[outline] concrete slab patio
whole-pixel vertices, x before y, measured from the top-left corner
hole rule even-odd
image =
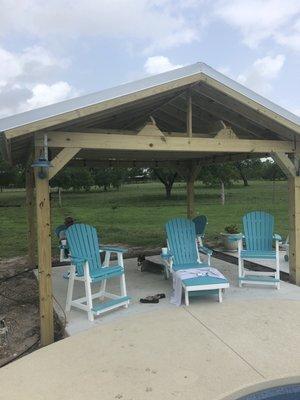
[[[92,323],[88,321],[86,313],[79,310],[73,309],[68,317],[66,331],[68,335],[73,335],[95,326],[104,324],[133,315],[138,315],[163,309],[173,309],[174,307],[169,301],[171,294],[172,285],[171,280],[167,281],[160,275],[148,273],[146,272],[142,273],[137,270],[137,259],[125,259],[127,290],[132,299],[130,306],[127,310],[122,308],[98,318]],[[266,287],[245,287],[241,290],[237,285],[237,266],[214,258],[212,262],[228,279],[230,283],[230,288],[225,292],[224,301],[263,299],[287,299],[300,300],[300,288],[285,282],[281,282],[281,288],[279,291]],[[67,267],[53,268],[53,292],[60,305],[64,308],[66,297],[68,280],[62,278],[64,272],[67,271]],[[158,293],[165,293],[167,298],[160,301],[160,304],[140,304],[138,299]],[[212,304],[214,308],[216,306],[217,296],[207,296],[201,299],[197,298],[191,299],[191,304]],[[83,284],[76,283],[74,290],[74,296],[78,298],[84,295]],[[108,283],[113,292],[119,293],[118,279],[112,280]],[[159,256],[150,257],[148,258],[159,263],[161,261]],[[56,310],[62,317],[60,308],[56,306]]]
[[[93,328],[37,351],[2,369],[0,375],[1,395],[8,400],[32,400],[95,399],[152,400],[183,399],[218,400],[247,386],[267,384],[270,380],[300,376],[300,288],[284,281],[280,290],[265,288],[237,288],[236,283],[236,266],[214,259],[214,264],[229,278],[231,285],[221,305],[212,297],[193,299],[189,308],[171,306],[167,299],[156,305],[140,305],[138,299],[140,294],[158,292],[170,286],[170,282],[163,281],[160,276],[144,275],[135,271],[135,259],[127,263],[127,278],[129,291],[134,298],[129,309],[107,314],[95,322]],[[61,272],[56,268],[54,282]],[[131,280],[131,274],[136,275],[137,280]]]

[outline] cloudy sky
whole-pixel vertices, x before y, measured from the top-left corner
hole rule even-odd
[[[300,114],[300,0],[47,0],[0,0],[0,117],[27,110],[136,79],[200,61],[204,62],[295,113]]]

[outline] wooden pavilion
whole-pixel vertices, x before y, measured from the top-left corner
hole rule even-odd
[[[51,236],[49,182],[65,165],[100,166],[174,166],[187,182],[187,215],[192,218],[194,211],[194,181],[201,166],[213,163],[247,159],[256,156],[272,156],[288,177],[289,187],[290,280],[300,286],[300,178],[299,173],[300,145],[300,118],[285,110],[202,63],[189,66],[102,91],[5,118],[0,120],[1,148],[6,159],[12,164],[26,164],[26,186],[28,225],[28,255],[31,266],[36,264],[35,250],[37,236],[41,332],[41,341],[43,346],[53,342],[53,313],[51,267]],[[49,158],[52,168],[32,168],[32,162]]]

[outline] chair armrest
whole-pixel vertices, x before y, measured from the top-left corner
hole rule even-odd
[[[277,241],[281,241],[282,239],[282,237],[278,234],[274,234],[273,236],[273,240]]]
[[[242,240],[244,237],[244,235],[242,234],[234,234],[236,235],[232,235],[229,237],[228,238],[229,241],[233,242]]]
[[[99,247],[100,251],[108,251],[112,253],[124,253],[128,252],[128,250],[124,248],[123,248],[108,246],[107,246],[104,245]]]
[[[86,257],[82,257],[74,255],[70,255],[71,260],[73,260],[77,262],[82,262],[91,261],[92,259],[93,258]]]
[[[214,252],[210,249],[204,246],[199,246],[198,249],[200,252],[211,256],[213,253]]]
[[[174,256],[169,252],[166,254],[161,253],[161,255],[160,255],[163,260],[168,260],[172,258]]]

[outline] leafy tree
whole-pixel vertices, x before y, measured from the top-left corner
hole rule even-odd
[[[59,187],[67,190],[68,189],[72,188],[75,190],[80,190],[85,189],[83,190],[89,191],[91,187],[94,183],[94,179],[91,173],[88,168],[74,167],[66,167],[61,171],[50,181],[52,187]]]
[[[285,174],[283,172],[279,166],[274,162],[270,160],[266,160],[263,164],[263,170],[262,175],[263,179],[269,180],[273,180],[273,181],[277,180],[281,180],[286,178]]]
[[[3,188],[12,185],[16,183],[17,173],[16,168],[9,165],[9,163],[2,159],[1,155],[0,162],[0,187],[2,192]]]
[[[241,162],[236,162],[235,165],[239,173],[242,180],[243,180],[244,186],[249,186],[248,180],[247,167],[247,163],[245,161],[248,161],[246,160],[244,161],[239,161]]]
[[[254,159],[250,159],[237,162],[234,164],[238,171],[242,180],[243,180],[244,184],[244,186],[248,186],[249,184],[249,179],[263,179],[264,165],[266,163],[259,158],[252,158]]]
[[[109,172],[110,179],[110,183],[112,187],[118,190],[124,182],[125,179],[127,175],[127,171],[126,169],[118,168],[111,168]]]
[[[110,185],[109,168],[102,168],[100,169],[94,169],[93,171],[94,183],[100,188],[102,188],[103,187],[106,192]]]
[[[128,174],[128,170],[126,169],[119,168],[113,167],[107,167],[109,168],[94,169],[93,172],[93,176],[95,184],[100,188],[103,187],[104,191],[107,191],[111,185],[114,189],[119,189],[125,180]]]
[[[221,202],[224,206],[225,202],[225,186],[231,186],[232,182],[233,181],[238,179],[238,173],[236,167],[231,163],[225,163],[223,164],[219,164],[202,167],[198,176],[202,181],[205,185],[213,187],[220,186],[221,188]]]
[[[70,170],[70,174],[71,184],[74,190],[80,190],[84,189],[85,191],[89,191],[92,185],[93,187],[94,183],[94,179],[89,169],[85,168],[75,167],[71,167]]]
[[[165,187],[165,191],[166,197],[167,199],[171,198],[171,192],[175,181],[178,176],[177,172],[169,168],[155,168],[150,171],[152,171],[152,175],[158,179]]]
[[[71,188],[72,187],[71,172],[69,167],[67,167],[58,172],[58,174],[54,176],[54,177],[50,182],[51,186],[54,187],[58,187],[67,190]]]

